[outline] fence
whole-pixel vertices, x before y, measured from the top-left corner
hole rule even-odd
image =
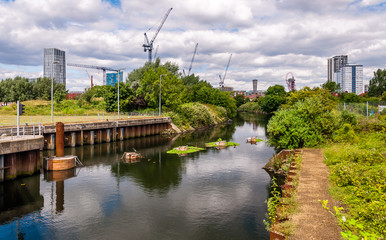
[[[93,121],[118,120],[118,113],[94,113],[96,114],[72,115],[53,115],[53,122],[81,122]],[[20,126],[25,125],[34,125],[36,126],[40,124],[51,123],[51,115],[41,115],[33,116],[21,115],[20,118]],[[121,112],[119,118],[120,119],[132,118],[139,117],[147,117],[158,116],[158,111],[146,111],[144,112]],[[0,127],[15,126],[17,125],[17,115],[6,115],[4,116],[0,116]]]
[[[363,103],[342,103],[338,105],[338,110],[346,110],[350,112],[368,117],[374,114],[380,113],[386,106],[386,102],[365,102]]]

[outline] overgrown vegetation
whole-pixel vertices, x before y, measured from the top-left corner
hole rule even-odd
[[[188,145],[187,150],[181,150],[177,148],[175,148],[166,152],[169,154],[184,154],[197,152],[202,150],[206,150],[204,148],[200,148],[191,146],[189,146]]]
[[[226,147],[233,146],[235,147],[239,145],[238,143],[232,142],[224,141],[220,138],[215,142],[210,142],[205,144],[206,147]],[[221,142],[225,142],[225,145],[221,145],[220,141]]]
[[[182,105],[175,111],[166,114],[171,118],[173,123],[182,131],[187,130],[203,128],[213,126],[219,123],[224,121],[227,117],[227,112],[225,108],[208,104],[194,103],[187,103]]]

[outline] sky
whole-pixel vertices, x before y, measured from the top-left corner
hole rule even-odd
[[[125,78],[132,70],[143,66],[148,57],[142,46],[144,42],[144,32],[151,39],[169,8],[173,8],[154,42],[154,50],[158,46],[157,56],[161,58],[162,64],[169,60],[188,72],[196,42],[198,47],[191,72],[217,87],[219,83],[219,74],[223,76],[231,53],[231,60],[225,81],[225,86],[230,86],[237,90],[252,90],[252,79],[258,79],[258,90],[264,90],[276,84],[286,86],[285,80],[287,73],[291,72],[295,76],[297,89],[307,86],[314,87],[319,86],[327,81],[327,58],[337,55],[348,55],[348,63],[363,64],[365,85],[373,76],[373,72],[379,68],[384,69],[386,62],[386,1],[374,0],[212,0],[157,0],[0,0],[0,79],[11,78],[18,76],[34,78],[43,76],[43,48],[56,48],[66,51],[66,62],[71,63],[104,66],[116,69],[124,68]],[[102,85],[102,72],[97,70],[67,67],[67,88],[71,91],[82,91],[91,84],[88,75],[94,75],[94,84]]]

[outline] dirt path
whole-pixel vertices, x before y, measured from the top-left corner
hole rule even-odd
[[[301,240],[305,239],[310,240],[317,239],[321,239],[325,240],[330,239],[336,240],[341,238],[340,232],[340,228],[335,217],[324,209],[321,205],[318,200],[329,200],[329,204],[334,202],[328,193],[328,172],[327,167],[323,162],[323,152],[319,149],[303,149],[302,168],[300,172],[297,198],[299,205],[299,212],[293,216],[293,222],[296,227],[295,234],[291,239]],[[328,207],[331,209],[332,205]]]

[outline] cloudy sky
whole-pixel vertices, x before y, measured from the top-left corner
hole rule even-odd
[[[67,62],[126,69],[125,75],[134,69],[142,66],[147,60],[147,53],[143,52],[144,32],[151,38],[169,8],[173,8],[162,29],[154,42],[154,47],[159,46],[157,55],[163,62],[171,60],[187,72],[196,42],[199,44],[192,71],[214,86],[218,86],[219,74],[223,75],[230,55],[233,54],[225,82],[225,86],[231,86],[239,90],[252,90],[252,79],[259,79],[258,89],[265,89],[274,84],[285,84],[285,76],[289,71],[295,75],[297,88],[308,86],[318,86],[327,80],[327,58],[336,55],[348,54],[350,63],[364,64],[364,80],[366,84],[377,68],[385,68],[386,60],[386,1],[374,0],[207,0],[73,0],[0,0],[0,79],[18,76],[29,77],[38,77],[43,75],[43,49],[53,47],[66,51]],[[86,69],[67,67],[67,87],[71,90],[81,90],[90,85]],[[88,73],[94,76],[96,84],[102,84],[102,74],[99,70],[87,69]]]

